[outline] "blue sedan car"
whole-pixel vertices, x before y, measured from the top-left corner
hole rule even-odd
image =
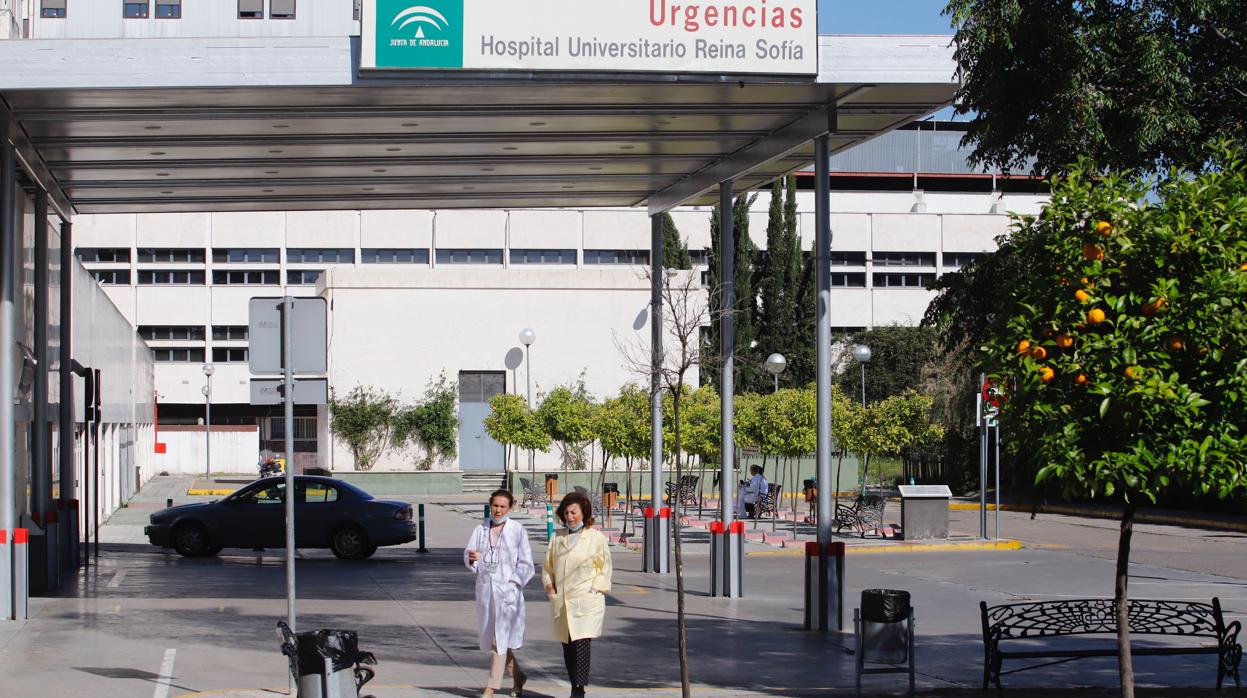
[[[371,556],[379,546],[399,545],[416,539],[417,533],[410,504],[401,501],[379,500],[361,489],[343,481],[327,477],[295,476],[295,494],[296,548],[329,548],[338,558],[361,559]],[[175,548],[181,555],[191,557],[215,554],[225,547],[280,548],[285,546],[285,508],[286,484],[284,476],[260,479],[219,501],[174,506],[152,514],[145,533],[153,545]]]

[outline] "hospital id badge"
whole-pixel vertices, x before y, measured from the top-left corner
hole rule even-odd
[[[498,570],[498,563],[494,562],[488,562],[484,564],[485,571],[489,574],[496,574]]]

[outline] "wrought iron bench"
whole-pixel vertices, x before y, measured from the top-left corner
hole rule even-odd
[[[760,519],[769,514],[773,518],[777,516],[777,510],[781,496],[782,485],[773,483],[769,483],[767,492],[760,496],[758,501],[755,505],[754,512],[754,519]]]
[[[983,689],[994,683],[998,692],[1002,691],[1001,676],[1089,657],[1118,656],[1117,647],[1077,647],[1065,649],[1034,643],[1019,643],[1025,648],[1008,650],[1002,648],[1002,643],[1052,637],[1080,635],[1117,635],[1117,623],[1113,599],[1084,599],[1078,600],[1045,601],[991,606],[980,602],[984,647]],[[1131,655],[1216,654],[1218,658],[1216,688],[1220,690],[1226,677],[1233,677],[1236,687],[1240,687],[1239,665],[1242,657],[1242,647],[1237,641],[1241,626],[1240,621],[1225,624],[1219,599],[1215,597],[1209,603],[1154,600],[1131,600],[1129,612],[1131,636],[1176,636],[1213,639],[1216,644],[1202,643],[1197,645],[1137,647],[1132,644]],[[1002,672],[1004,659],[1049,659],[1054,660]]]
[[[867,494],[856,497],[850,505],[842,504],[837,505],[833,520],[833,525],[837,533],[846,528],[859,532],[863,539],[868,532],[876,532],[882,530],[886,503],[886,497],[873,494]]]
[[[673,497],[678,497],[678,501],[685,505],[693,506],[698,504],[699,498],[697,487],[699,477],[695,475],[683,475],[680,480],[678,486],[672,482],[667,482],[665,486],[665,492],[668,502],[672,501]]]
[[[520,507],[537,506],[541,506],[547,504],[547,500],[545,491],[536,489],[531,480],[521,477],[520,481],[523,491]]]

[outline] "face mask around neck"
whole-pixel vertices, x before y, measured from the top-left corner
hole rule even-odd
[[[509,518],[509,515],[505,515],[499,518],[497,517],[491,517],[491,522],[492,526],[499,526],[505,524]]]
[[[579,532],[584,526],[584,521],[581,522],[574,525],[570,524],[565,524],[569,531],[574,532],[572,533]]]

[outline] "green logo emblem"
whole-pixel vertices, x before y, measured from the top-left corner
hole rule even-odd
[[[463,68],[463,0],[377,0],[376,43],[377,68]]]

